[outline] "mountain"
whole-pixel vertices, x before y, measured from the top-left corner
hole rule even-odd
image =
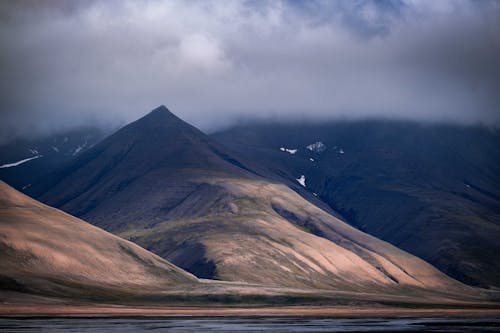
[[[322,124],[255,123],[237,126],[211,135],[234,153],[250,168],[269,179],[285,183],[310,201],[321,200],[342,219],[361,230],[384,240],[429,262],[447,274],[465,283],[483,287],[500,288],[500,266],[498,261],[500,228],[500,132],[488,128],[402,122],[370,121],[339,121]]]
[[[19,190],[30,195],[34,194],[32,186],[36,184],[40,187],[40,183],[49,178],[54,171],[62,167],[74,158],[93,146],[105,137],[109,131],[95,127],[82,127],[63,132],[58,134],[45,135],[30,139],[18,139],[0,145],[0,178]]]
[[[350,291],[389,292],[427,289],[466,294],[470,291],[467,287],[449,278],[427,263],[389,244],[366,234],[348,225],[325,210],[306,200],[284,184],[262,177],[213,139],[178,118],[162,106],[135,122],[128,125],[76,158],[73,163],[60,173],[60,178],[41,196],[41,200],[133,241],[199,277],[272,286],[300,288],[324,288]]]
[[[37,202],[0,181],[0,289],[26,293],[53,296],[66,296],[87,298],[138,294],[148,290],[162,290],[197,283],[197,278],[159,257],[130,242],[118,237],[58,210]]]
[[[170,209],[180,204],[185,197],[199,187],[199,178],[207,178],[230,174],[236,177],[249,176],[249,172],[235,165],[216,142],[195,128],[182,121],[164,107],[159,107],[141,119],[126,126],[80,156],[68,167],[60,171],[55,183],[46,194],[39,196],[41,200],[109,230],[117,230],[124,227],[128,223],[151,225],[165,218]]]

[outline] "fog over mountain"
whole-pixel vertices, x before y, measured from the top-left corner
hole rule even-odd
[[[93,122],[106,123],[121,123],[138,118],[140,112],[165,103],[184,119],[205,130],[218,128],[243,118],[331,119],[376,117],[475,124],[498,125],[500,118],[500,3],[495,1],[412,1],[177,1],[20,1],[0,3],[0,111],[0,140]]]

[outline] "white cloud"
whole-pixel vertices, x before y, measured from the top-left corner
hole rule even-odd
[[[222,70],[229,65],[224,53],[217,41],[213,38],[199,33],[186,35],[182,38],[179,47],[178,59],[181,66],[187,70],[192,69],[196,70],[201,69],[209,71],[217,71]]]

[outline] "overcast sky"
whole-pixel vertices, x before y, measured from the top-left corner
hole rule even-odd
[[[0,1],[0,128],[3,137],[77,125],[90,121],[108,122],[133,120],[162,103],[187,121],[207,130],[222,126],[241,118],[259,117],[324,119],[377,117],[493,124],[500,124],[500,1],[401,0],[397,1],[222,1],[105,1]]]

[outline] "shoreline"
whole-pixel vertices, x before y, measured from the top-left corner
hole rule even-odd
[[[195,307],[191,306],[181,307],[141,307],[85,305],[80,306],[72,305],[13,305],[1,304],[0,309],[0,318],[19,317],[137,317],[236,317],[244,316],[255,317],[290,316],[345,317],[454,317],[458,316],[473,317],[495,317],[500,318],[500,308],[476,309],[439,308],[419,309],[383,307],[361,307],[301,306],[242,308],[230,307]]]

